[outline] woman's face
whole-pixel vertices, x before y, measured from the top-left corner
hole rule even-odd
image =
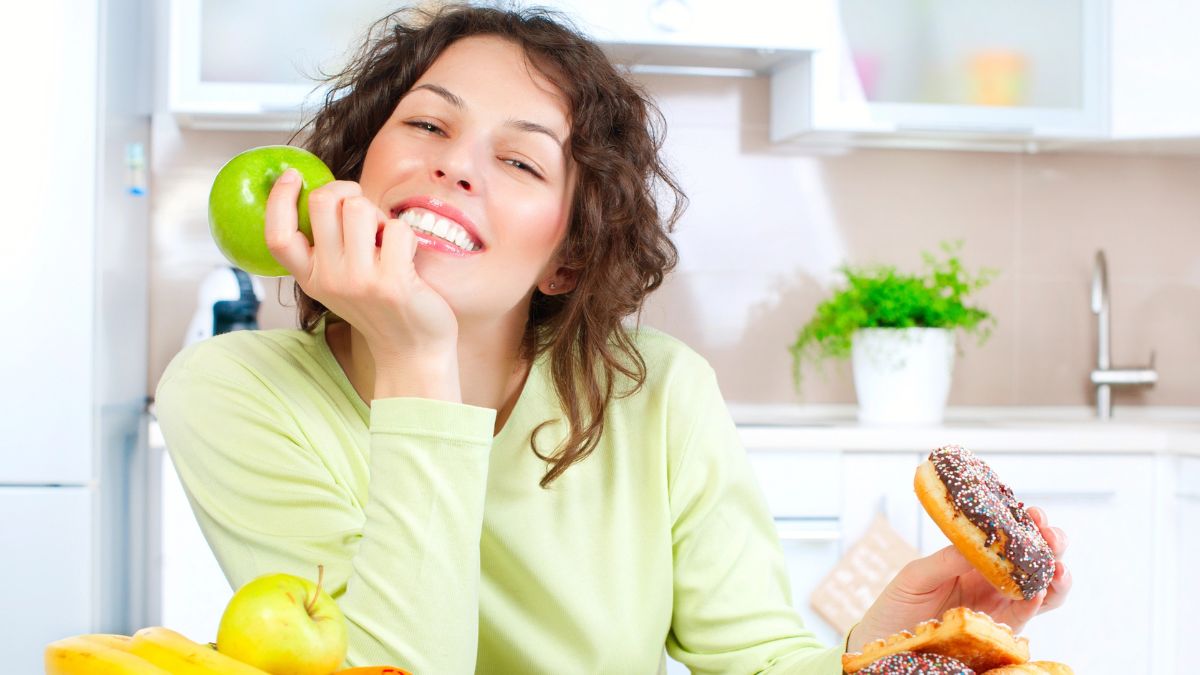
[[[556,88],[527,63],[522,48],[497,36],[466,37],[450,45],[402,98],[367,150],[360,182],[364,194],[385,211],[412,222],[420,241],[414,262],[418,275],[445,298],[459,318],[496,319],[517,309],[525,316],[525,302],[536,284],[547,290],[547,282],[559,266],[552,257],[566,233],[574,182],[574,168],[567,151],[569,129],[568,112]],[[570,280],[555,279],[560,293]]]

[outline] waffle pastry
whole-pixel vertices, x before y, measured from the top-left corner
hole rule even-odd
[[[978,673],[1008,665],[1023,664],[1029,660],[1029,648],[1027,639],[1015,636],[1010,626],[993,621],[987,614],[962,607],[946,610],[940,620],[934,619],[917,624],[915,633],[904,631],[874,641],[865,645],[862,652],[844,654],[841,660],[845,673],[854,673],[876,660],[898,652],[936,653],[959,660]]]
[[[1073,675],[1074,671],[1064,664],[1047,661],[1031,661],[1026,663],[1001,667],[988,671],[982,675]]]

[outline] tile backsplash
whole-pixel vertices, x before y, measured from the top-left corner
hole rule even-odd
[[[821,154],[768,142],[766,79],[647,76],[642,80],[668,118],[666,153],[691,202],[675,233],[680,265],[647,304],[641,320],[680,338],[711,360],[728,401],[746,403],[849,403],[855,400],[848,363],[808,372],[802,392],[793,390],[788,346],[825,294],[839,263],[892,263],[911,270],[942,241],[962,239],[965,265],[998,269],[1001,273],[977,298],[997,319],[996,330],[984,345],[963,341],[951,393],[951,405],[1089,405],[1093,397],[1087,379],[1095,359],[1096,329],[1089,298],[1094,253],[1102,247],[1108,256],[1114,365],[1144,365],[1155,350],[1160,380],[1154,388],[1115,391],[1116,405],[1200,406],[1200,189],[1200,157],[1086,153],[1025,155],[950,151],[868,150]],[[149,393],[179,347],[195,306],[197,285],[206,272],[224,261],[209,238],[206,203],[212,178],[226,159],[251,146],[286,142],[291,134],[179,130],[169,118],[156,118],[154,129]],[[290,280],[265,279],[267,298],[259,317],[263,329],[296,326]]]

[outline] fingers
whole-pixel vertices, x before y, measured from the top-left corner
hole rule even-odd
[[[1055,573],[1045,595],[1045,599],[1039,611],[1047,611],[1058,607],[1064,604],[1073,584],[1073,578],[1065,563],[1057,560]]]
[[[1060,528],[1050,526],[1045,512],[1037,507],[1030,507],[1026,510],[1053,552],[1056,559],[1061,559],[1069,544],[1066,533]]]
[[[342,203],[345,199],[361,196],[361,188],[357,183],[350,181],[333,181],[312,191],[309,195],[309,210],[313,233],[314,247],[319,257],[332,262],[341,258],[344,249],[343,234],[341,225]]]
[[[380,259],[384,278],[389,279],[398,279],[404,271],[412,269],[417,246],[415,234],[409,225],[400,219],[389,219],[385,222],[381,237]]]
[[[387,220],[386,216],[371,200],[361,196],[354,196],[344,199],[342,209],[342,226],[343,254],[346,261],[348,274],[351,280],[364,281],[374,276],[378,252],[375,243],[380,224]]]
[[[288,169],[277,179],[268,196],[265,212],[264,235],[268,249],[273,257],[296,278],[302,280],[307,279],[311,271],[313,254],[308,240],[298,228],[297,202],[301,187],[301,179],[295,169]]]
[[[896,577],[896,581],[902,585],[903,590],[915,594],[927,593],[936,590],[945,583],[971,571],[973,567],[954,546],[948,546],[930,555],[917,559],[907,564]]]
[[[1011,611],[1022,626],[1031,619],[1043,610],[1044,605],[1049,593],[1048,589],[1040,591],[1032,598],[1028,600],[1013,601]]]
[[[1027,511],[1052,550],[1056,560],[1055,565],[1055,571],[1049,587],[1042,593],[1044,597],[1037,611],[1042,612],[1052,610],[1064,604],[1073,584],[1073,578],[1062,558],[1069,544],[1068,537],[1063,529],[1050,526],[1047,516],[1041,508],[1035,507],[1029,507]]]

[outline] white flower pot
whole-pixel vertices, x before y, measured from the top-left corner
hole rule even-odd
[[[852,368],[859,407],[858,418],[863,424],[936,424],[942,421],[949,392],[956,349],[954,331],[940,328],[914,328],[900,329],[875,328],[858,330],[852,338]]]

